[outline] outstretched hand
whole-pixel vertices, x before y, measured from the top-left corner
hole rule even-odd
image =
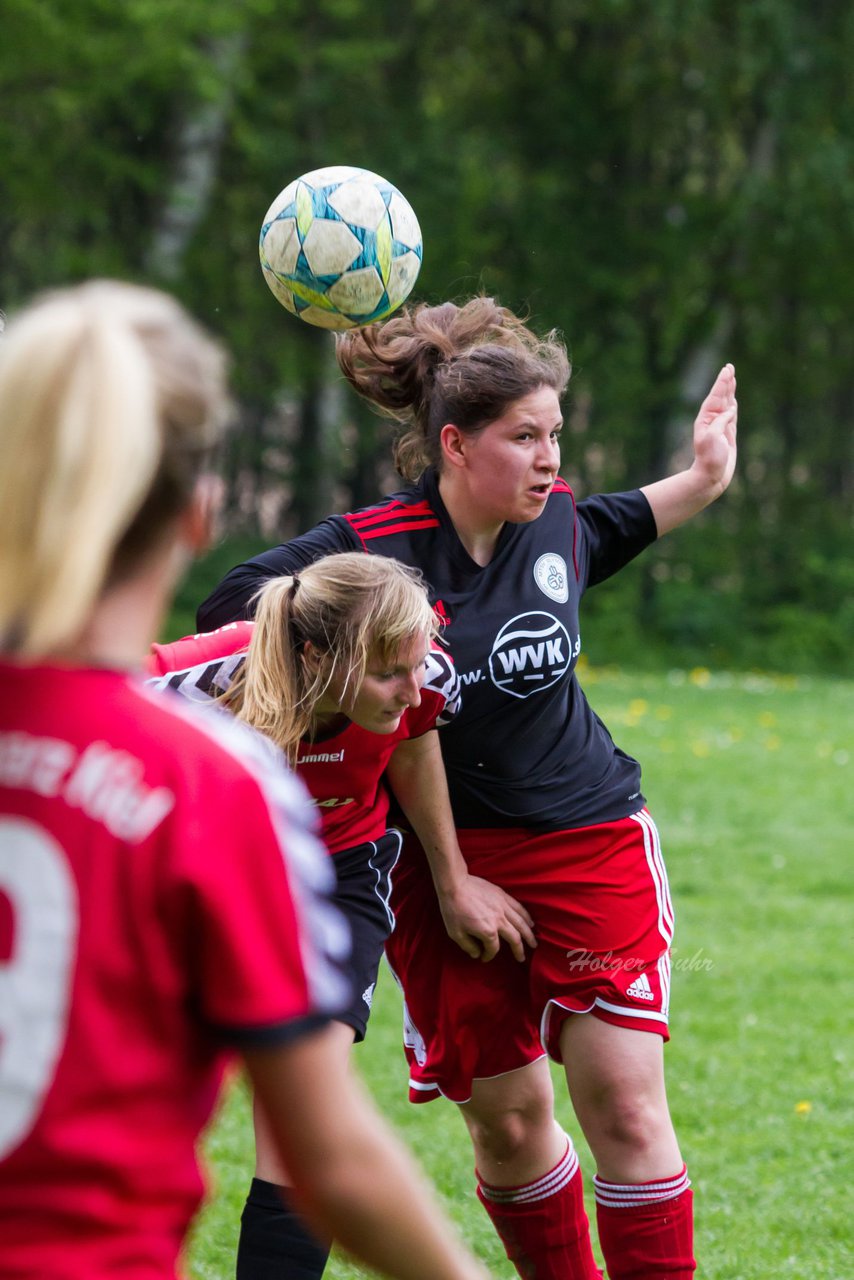
[[[487,963],[496,956],[502,940],[508,944],[516,960],[522,962],[525,957],[525,945],[534,948],[537,944],[533,929],[534,922],[524,906],[498,886],[477,876],[468,875],[454,894],[440,895],[439,902],[444,922],[449,936],[471,957]]]
[[[732,364],[727,364],[721,370],[700,408],[694,424],[693,441],[694,459],[689,468],[642,487],[641,491],[649,501],[659,537],[683,524],[718,498],[728,488],[733,476],[737,457],[736,440],[737,409],[735,372]]]
[[[732,364],[726,364],[721,370],[703,403],[695,420],[693,437],[694,457],[693,470],[701,474],[705,483],[717,496],[728,487],[734,472],[737,453],[736,443],[737,411],[735,370]]]

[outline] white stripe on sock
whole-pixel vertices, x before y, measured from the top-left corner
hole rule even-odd
[[[480,1189],[483,1196],[494,1203],[532,1203],[556,1194],[570,1182],[577,1172],[579,1167],[578,1157],[571,1140],[567,1136],[567,1148],[565,1154],[554,1168],[533,1183],[515,1187],[493,1187],[479,1180]]]
[[[691,1186],[685,1166],[674,1178],[661,1181],[638,1184],[616,1184],[606,1181],[595,1175],[594,1180],[595,1199],[598,1204],[609,1207],[620,1208],[631,1208],[646,1204],[659,1202],[675,1198]]]

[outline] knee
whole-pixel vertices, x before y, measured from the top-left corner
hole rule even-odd
[[[544,1140],[548,1141],[555,1128],[551,1098],[531,1098],[522,1103],[512,1104],[500,1111],[470,1112],[466,1115],[466,1122],[479,1163],[486,1162],[490,1165],[514,1165],[520,1156],[538,1148]]]
[[[518,1113],[510,1113],[504,1116],[486,1119],[470,1120],[468,1127],[471,1138],[479,1163],[483,1163],[484,1157],[492,1164],[512,1163],[520,1153],[528,1148],[530,1144],[531,1127],[526,1116]]]
[[[657,1144],[664,1124],[669,1130],[669,1121],[661,1115],[660,1108],[642,1097],[620,1096],[610,1096],[602,1099],[598,1107],[594,1107],[593,1125],[600,1139],[613,1148],[619,1148],[637,1153]]]

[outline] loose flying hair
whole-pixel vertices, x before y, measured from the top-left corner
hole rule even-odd
[[[419,572],[392,559],[355,552],[324,556],[294,575],[269,580],[255,598],[255,625],[244,665],[220,701],[236,715],[277,742],[294,765],[300,741],[309,732],[317,704],[332,685],[345,701],[357,696],[370,661],[392,666],[402,645],[416,635],[432,639],[437,634],[437,620]]]
[[[217,437],[226,402],[224,363],[220,350],[173,299],[154,290],[110,281],[96,281],[44,295],[13,319],[0,342],[0,445],[4,461],[0,474],[0,649],[32,659],[60,650],[77,637],[104,588],[123,579],[150,553],[188,502],[204,460]]]
[[[404,479],[416,480],[428,465],[441,465],[440,433],[444,424],[453,423],[464,433],[473,434],[503,415],[513,402],[543,386],[553,388],[560,397],[569,381],[571,368],[566,349],[555,330],[540,339],[518,316],[489,297],[478,296],[461,305],[448,302],[437,306],[422,305],[405,309],[384,323],[350,331],[337,337],[337,356],[341,369],[355,390],[386,415],[403,425],[394,450],[395,466]]]

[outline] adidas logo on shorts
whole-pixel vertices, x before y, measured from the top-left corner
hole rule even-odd
[[[650,1002],[655,998],[647,977],[645,973],[641,973],[637,979],[627,988],[627,995],[636,999],[643,1000]]]

